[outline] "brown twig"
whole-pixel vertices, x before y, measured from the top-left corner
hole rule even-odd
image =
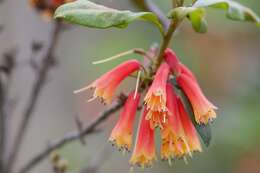
[[[4,112],[5,98],[4,84],[1,78],[0,80],[0,172],[4,172],[4,158],[5,142],[5,128],[6,130],[5,124],[6,126],[5,119],[6,117]]]
[[[62,138],[56,141],[51,143],[47,148],[39,153],[28,162],[18,173],[25,173],[29,171],[44,159],[54,150],[62,147],[69,143],[79,140],[85,136],[91,133],[96,130],[97,126],[101,124],[103,122],[112,114],[119,110],[123,105],[126,99],[125,95],[124,97],[120,97],[120,99],[109,107],[108,109],[101,113],[100,114],[97,119],[96,119],[81,131],[80,132],[78,131],[72,132],[66,135]]]
[[[57,42],[61,28],[61,26],[60,22],[55,22],[55,26],[51,37],[51,41],[46,53],[43,59],[42,60],[42,65],[36,71],[36,79],[33,85],[33,86],[28,103],[22,116],[23,118],[18,130],[15,140],[14,145],[11,151],[11,153],[8,159],[7,168],[7,172],[12,172],[13,166],[15,163],[23,140],[26,133],[29,122],[34,111],[35,110],[38,99],[43,87],[46,83],[46,81],[48,74],[50,70],[53,66],[55,61],[53,54],[57,44]]]
[[[6,149],[7,133],[7,123],[8,125],[7,116],[7,112],[9,112],[8,115],[9,117],[11,112],[7,111],[7,108],[9,104],[8,91],[12,76],[15,65],[15,57],[17,52],[16,49],[12,49],[4,53],[3,58],[3,62],[1,63],[0,70],[0,172],[5,172],[5,161]]]

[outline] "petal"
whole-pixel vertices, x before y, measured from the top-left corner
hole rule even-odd
[[[138,92],[135,96],[135,92],[131,92],[128,97],[128,98],[120,115],[120,117],[116,125],[112,131],[109,141],[110,141],[114,144],[121,150],[125,150],[130,151],[132,145],[133,127],[135,117],[140,98],[140,94]]]
[[[143,167],[151,166],[154,160],[156,160],[155,142],[154,135],[154,131],[151,127],[150,129],[150,124],[148,120],[145,118],[148,111],[145,107],[142,115],[137,136],[136,144],[135,145],[134,151],[131,157],[130,162],[131,165],[137,165]]]
[[[205,97],[200,88],[197,82],[186,74],[181,74],[181,75],[177,77],[177,82],[179,85],[184,91],[190,101],[192,105],[195,116],[196,122],[198,123],[202,123],[206,124],[209,121],[215,118],[216,118],[216,114],[214,110],[216,107]]]
[[[170,70],[168,65],[166,63],[162,63],[158,70],[157,71],[152,84],[149,89],[144,99],[148,109],[152,110],[153,111],[166,111],[166,84],[168,79],[169,71]]]
[[[195,128],[186,111],[183,104],[182,103],[180,99],[178,99],[178,108],[180,113],[180,117],[185,134],[186,137],[191,151],[193,152],[196,151],[202,151],[201,145]]]
[[[179,64],[180,62],[178,58],[177,57],[177,56],[174,51],[169,48],[167,48],[164,53],[164,58],[168,65],[170,66],[171,70],[174,74],[178,74],[180,73],[180,69]]]
[[[132,73],[137,70],[140,69],[141,64],[136,60],[129,60],[119,65],[113,69],[106,73],[96,80],[90,85],[84,88],[74,92],[74,93],[78,93],[90,88],[95,88],[94,97],[98,97],[102,98],[105,103],[111,103],[114,93],[120,83],[127,77]]]

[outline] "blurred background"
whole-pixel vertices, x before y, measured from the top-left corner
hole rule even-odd
[[[176,33],[171,46],[176,52],[181,60],[191,68],[197,76],[204,92],[214,104],[219,107],[218,117],[212,126],[213,139],[209,148],[204,147],[204,152],[196,154],[189,160],[187,166],[182,160],[178,160],[170,167],[167,162],[157,161],[152,168],[143,170],[135,167],[134,172],[149,172],[202,173],[260,173],[260,151],[259,146],[260,134],[260,30],[254,24],[236,22],[226,19],[223,11],[209,9],[207,14],[208,24],[208,32],[204,34],[195,33],[187,21],[182,24]],[[140,22],[135,22],[123,30],[117,29],[99,30],[86,28],[78,26],[70,26],[60,37],[55,55],[58,59],[58,66],[51,71],[48,83],[44,88],[38,103],[27,133],[18,161],[17,168],[21,166],[37,152],[47,147],[48,142],[61,137],[65,134],[76,129],[75,116],[78,115],[85,126],[96,117],[98,113],[106,107],[97,101],[87,103],[86,101],[93,93],[88,91],[81,95],[73,95],[73,90],[83,87],[117,64],[128,58],[141,58],[134,55],[101,65],[92,65],[93,61],[105,58],[133,48],[141,48],[148,49],[152,43],[160,43],[160,36],[157,30],[148,23]],[[28,63],[32,55],[31,46],[33,41],[41,41],[47,47],[53,23],[43,18],[36,10],[31,7],[27,1],[6,0],[0,4],[0,24],[4,27],[0,35],[0,51],[1,55],[7,50],[16,47],[18,65],[15,70],[10,91],[11,96],[19,101],[10,118],[10,128],[8,136],[11,145],[21,117],[21,113],[28,98],[35,75]],[[102,132],[86,137],[87,145],[83,146],[77,141],[59,150],[62,156],[69,161],[69,172],[78,172],[81,168],[98,165],[100,173],[129,172],[130,167],[128,161],[130,154],[123,155],[114,148],[107,141],[111,131],[118,117],[118,112],[112,116],[101,126]],[[106,0],[95,1],[114,8],[138,11],[130,1]],[[52,167],[48,160],[46,160],[30,172],[41,173],[52,172]],[[260,16],[260,1],[254,0],[239,0],[243,4],[249,6]],[[125,80],[121,88],[124,92],[134,87],[135,83],[133,79]],[[154,0],[166,13],[169,9],[169,2]]]

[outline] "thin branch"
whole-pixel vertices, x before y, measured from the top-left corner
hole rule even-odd
[[[4,85],[2,80],[0,80],[0,172],[4,172],[4,158],[5,142],[5,128],[6,130],[5,125],[6,125],[5,122],[5,115],[4,110],[5,100],[5,96]]]
[[[55,27],[52,34],[50,44],[44,57],[42,60],[42,64],[38,70],[36,70],[37,74],[36,79],[33,85],[32,92],[31,92],[29,100],[25,110],[22,116],[23,118],[18,130],[12,150],[8,160],[7,167],[8,172],[12,172],[13,165],[15,164],[22,143],[27,130],[28,125],[35,109],[37,104],[38,99],[43,87],[46,83],[46,81],[48,74],[50,70],[53,66],[55,59],[53,55],[55,49],[57,44],[57,42],[61,28],[61,26],[60,22],[55,22]]]
[[[8,123],[7,118],[7,114],[9,117],[11,113],[12,112],[7,110],[8,104],[9,106],[8,92],[13,72],[15,65],[15,58],[17,51],[15,48],[13,48],[4,53],[3,58],[3,62],[1,63],[0,70],[0,172],[5,172],[5,162],[6,148],[7,134],[7,125]]]
[[[167,18],[163,12],[159,9],[157,5],[150,0],[131,0],[136,6],[143,10],[149,11],[155,13],[156,15],[159,19],[162,24],[163,24],[164,28],[168,28],[169,24],[169,22]]]
[[[18,173],[25,173],[29,171],[38,164],[44,159],[54,150],[62,147],[70,143],[81,139],[85,136],[95,131],[98,125],[99,125],[103,122],[111,115],[120,109],[123,105],[126,99],[125,96],[123,96],[116,102],[108,108],[108,109],[101,113],[100,114],[97,119],[96,119],[80,132],[78,131],[73,132],[66,135],[62,138],[56,141],[51,143],[48,148],[47,148],[39,153],[28,162]]]

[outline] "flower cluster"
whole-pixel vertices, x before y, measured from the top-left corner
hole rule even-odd
[[[155,128],[159,128],[161,137],[160,158],[164,160],[170,160],[177,158],[186,158],[186,156],[192,156],[193,153],[202,151],[200,141],[193,123],[191,120],[181,96],[179,95],[180,90],[186,95],[192,107],[194,114],[196,123],[201,124],[206,124],[213,120],[216,116],[215,109],[218,109],[203,95],[196,78],[190,70],[183,64],[179,60],[174,52],[170,49],[166,49],[164,53],[164,60],[159,67],[149,79],[146,95],[144,97],[144,104],[134,148],[132,147],[133,141],[134,121],[136,117],[136,113],[140,103],[141,94],[140,90],[133,91],[129,94],[119,118],[118,122],[112,131],[109,141],[116,145],[120,150],[129,151],[133,148],[133,152],[130,161],[130,165],[137,165],[143,167],[151,166],[153,161],[157,159],[155,143]],[[93,98],[100,97],[103,102],[107,103],[111,103],[116,89],[123,80],[133,73],[143,69],[141,63],[136,60],[128,60],[113,69],[105,74],[88,86],[75,92],[77,93],[89,88],[95,89]],[[177,87],[171,81],[174,77]],[[148,79],[142,77],[141,82]]]
[[[60,5],[70,2],[75,1],[73,0],[29,0],[30,3],[32,7],[36,8],[36,9],[42,13],[42,15],[48,18],[52,18],[53,15],[55,11]]]

